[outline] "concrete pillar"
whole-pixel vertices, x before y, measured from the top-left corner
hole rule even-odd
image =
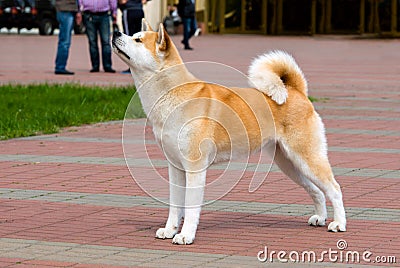
[[[359,32],[360,34],[364,34],[365,30],[365,0],[360,0],[360,17]]]
[[[159,23],[163,23],[162,22],[165,16],[170,15],[168,14],[167,5],[167,0],[156,0],[152,1],[148,1],[144,6],[145,17],[146,19],[154,30],[157,30],[159,27]]]
[[[397,31],[397,0],[392,0],[391,7],[391,34],[392,36],[396,35]]]
[[[313,35],[316,33],[316,18],[317,10],[316,12],[317,6],[317,0],[312,0],[311,9],[311,19],[310,34]]]

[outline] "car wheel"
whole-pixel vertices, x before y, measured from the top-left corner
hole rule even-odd
[[[40,21],[39,28],[39,34],[42,35],[52,35],[54,31],[54,26],[52,20],[50,19],[45,18]]]

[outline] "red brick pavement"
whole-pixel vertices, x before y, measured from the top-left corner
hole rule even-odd
[[[264,265],[257,261],[257,253],[265,247],[275,250],[297,251],[337,249],[336,242],[340,239],[346,239],[350,250],[362,252],[369,249],[376,256],[397,256],[397,263],[385,265],[400,266],[400,180],[399,172],[400,138],[400,97],[398,40],[358,40],[347,37],[278,37],[225,35],[221,36],[203,36],[193,41],[194,52],[181,51],[185,61],[208,60],[225,63],[245,72],[251,58],[268,49],[284,49],[294,54],[309,80],[311,95],[321,99],[315,104],[326,125],[331,164],[339,171],[346,170],[355,171],[336,176],[343,189],[345,206],[365,214],[365,218],[349,213],[348,232],[338,234],[326,232],[326,228],[313,228],[306,225],[308,215],[296,214],[295,206],[287,206],[288,212],[281,210],[267,214],[249,211],[220,210],[204,209],[196,240],[191,246],[174,246],[168,241],[154,239],[155,230],[164,224],[168,211],[161,203],[151,208],[143,204],[130,207],[116,200],[121,197],[148,197],[135,183],[123,161],[123,150],[120,142],[122,127],[121,122],[69,128],[56,135],[26,139],[0,141],[0,245],[10,246],[18,240],[21,246],[13,250],[0,250],[0,267],[101,267],[121,264],[108,257],[96,258],[88,253],[75,255],[69,252],[76,247],[91,246],[97,250],[122,251],[132,249],[143,250],[143,259],[152,250],[190,253],[186,259],[182,258],[182,266],[193,266],[213,254],[250,258],[237,260],[233,267]],[[74,36],[69,68],[77,73],[72,78],[52,75],[56,37],[1,35],[2,58],[0,62],[0,83],[65,82],[112,84],[132,84],[130,75],[91,74],[85,36]],[[259,204],[298,205],[312,205],[311,200],[304,191],[279,172],[272,172],[260,189],[254,193],[248,194],[249,172],[222,201]],[[94,200],[84,203],[52,200],[50,196],[65,193],[73,195],[89,195]],[[60,250],[50,256],[34,250],[24,251],[24,245],[34,248],[35,243],[44,247],[69,247],[65,252]],[[51,193],[32,197],[6,195],[7,189],[24,190],[28,193]],[[141,141],[144,126],[139,123],[129,139]],[[153,159],[163,159],[162,155],[155,145],[149,144]],[[126,67],[114,56],[114,67],[120,71]],[[162,258],[158,264],[155,257],[145,265],[163,267]],[[208,173],[210,178],[217,176],[221,171],[213,170]],[[108,197],[115,205],[98,202]],[[210,261],[205,266],[219,267],[218,262]],[[145,152],[137,152],[137,157],[146,158]],[[166,175],[166,168],[158,168],[160,173]],[[87,159],[105,162],[85,163]],[[141,175],[150,173],[144,167]],[[35,160],[23,160],[31,155]],[[331,265],[326,257],[324,265]],[[362,265],[379,263],[360,262]],[[180,37],[173,37],[178,44]]]

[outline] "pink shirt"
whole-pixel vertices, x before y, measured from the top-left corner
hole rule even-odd
[[[96,12],[101,12],[112,11],[112,14],[115,15],[117,14],[117,0],[79,0],[79,8],[81,12],[85,11]]]

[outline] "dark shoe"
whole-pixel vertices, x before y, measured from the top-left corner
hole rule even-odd
[[[116,71],[114,69],[110,68],[103,70],[107,73],[115,73]]]
[[[122,71],[122,74],[131,74],[131,73],[130,69],[129,69]]]
[[[54,73],[58,75],[58,74],[63,75],[74,75],[74,72],[72,72],[65,70],[56,70]]]
[[[99,72],[99,69],[98,68],[94,68],[90,70],[90,73],[94,73]]]
[[[187,50],[193,50],[193,48],[189,46],[185,46],[184,49]]]

